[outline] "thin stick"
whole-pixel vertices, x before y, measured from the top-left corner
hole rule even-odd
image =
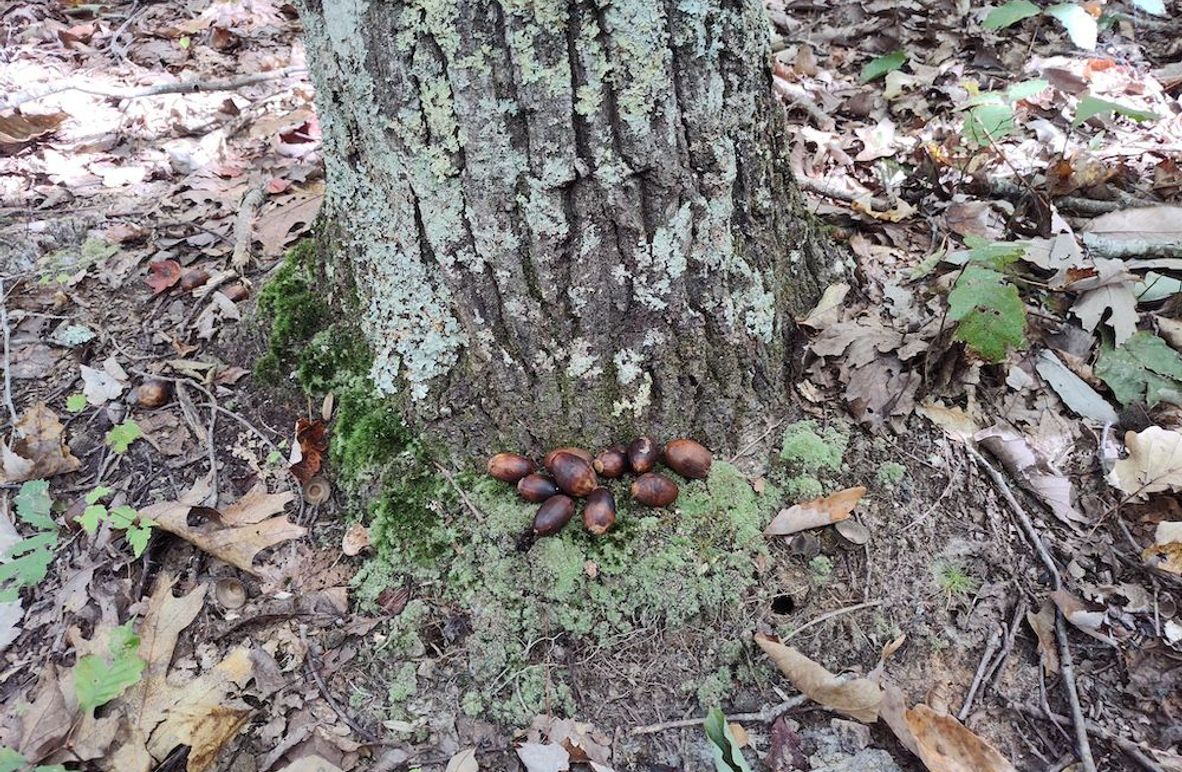
[[[305,661],[306,670],[312,677],[322,697],[337,716],[361,738],[371,744],[377,742],[377,738],[353,719],[336,701],[329,692],[326,684],[314,663],[318,656],[315,645],[307,639],[303,624],[300,628],[300,636],[307,650],[308,655]]]
[[[1010,627],[1007,633],[1004,647],[987,674],[987,683],[992,683],[999,678],[1014,644],[1017,632],[1023,622],[1027,609],[1027,604],[1024,598],[1020,598],[1015,608]]]
[[[451,472],[445,468],[442,464],[435,462],[435,466],[445,477],[456,491],[467,508],[477,517],[478,521],[483,521],[487,519],[484,513],[470,501],[466,493],[458,484]]]
[[[255,215],[264,198],[264,192],[261,186],[256,186],[247,191],[243,197],[234,227],[234,246],[230,264],[232,269],[239,272],[247,265],[251,257],[252,226]]]
[[[810,701],[805,695],[797,695],[777,705],[758,712],[737,714],[727,716],[728,721],[742,721],[770,723],[787,711],[801,706]],[[632,728],[631,734],[635,735],[650,734],[673,729],[692,727],[701,725],[706,721],[703,717],[665,722]]]
[[[1088,737],[1088,731],[1079,699],[1065,620],[1061,611],[1056,606],[1056,633],[1060,657],[1060,670],[1073,718],[1077,749],[1083,772],[1097,772]],[[996,487],[1002,494],[1051,576],[1054,590],[1059,590],[1062,585],[1060,573],[1029,516],[1015,498],[1004,477],[970,445],[965,444],[967,451],[992,479]]]
[[[4,397],[6,406],[10,414],[12,425],[15,430],[19,418],[12,398],[11,383],[10,336],[9,321],[7,311],[7,297],[4,287],[4,279],[0,277],[0,323],[3,327],[4,384]]]
[[[781,640],[785,641],[794,637],[809,628],[824,622],[835,617],[867,608],[878,606],[882,604],[883,600],[874,600],[838,609],[822,614],[806,623],[800,627],[785,635],[781,636]]]
[[[1158,764],[1145,753],[1148,747],[1131,741],[1110,732],[1095,723],[1087,721],[1087,730],[1107,741],[1111,742],[1127,754],[1143,768],[1150,772],[1165,772],[1164,768]],[[1043,717],[1055,724],[1066,725],[1073,723],[1070,718],[1052,713],[1044,713],[1025,704],[1009,701],[1009,708],[1036,718]]]
[[[770,435],[774,430],[784,423],[784,418],[772,424],[760,435],[746,445],[733,456],[729,459],[729,463],[733,463],[744,455]]]
[[[106,87],[102,86],[69,84],[18,95],[6,101],[0,109],[8,109],[49,96],[71,91],[119,99],[131,99],[164,94],[185,94],[199,92],[232,91],[250,85],[306,72],[306,66],[290,66],[280,69],[221,80],[198,80],[159,84],[147,87]]]
[[[957,717],[963,723],[968,716],[977,693],[985,677],[989,664],[992,660],[995,653],[1001,645],[1002,636],[1000,630],[995,630],[988,641],[983,652],[974,677]]]

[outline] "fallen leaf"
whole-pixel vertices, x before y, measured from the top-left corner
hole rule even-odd
[[[825,526],[849,518],[852,511],[866,491],[866,487],[858,486],[840,491],[829,496],[794,505],[779,512],[764,531],[764,536],[781,536],[793,534],[800,531]]]
[[[63,686],[64,669],[51,665],[42,672],[33,701],[21,715],[21,732],[17,750],[31,763],[38,763],[59,746],[73,727],[77,705],[77,700],[72,698],[72,687],[70,688],[71,698],[67,699]]]
[[[1143,551],[1142,556],[1146,563],[1157,569],[1178,575],[1182,575],[1182,521],[1166,521],[1158,523],[1155,535],[1155,543]]]
[[[1097,392],[1081,378],[1065,366],[1055,353],[1045,350],[1040,353],[1036,367],[1037,372],[1059,396],[1067,407],[1079,415],[1099,425],[1111,425],[1119,422],[1116,410]]]
[[[460,751],[450,758],[444,772],[478,772],[479,766],[475,756],[476,748],[469,748]]]
[[[359,523],[354,523],[346,532],[342,540],[342,551],[344,555],[351,557],[358,555],[365,549],[369,547],[371,543],[368,529],[363,525]]]
[[[1100,629],[1107,623],[1107,612],[1103,610],[1094,611],[1088,608],[1084,603],[1069,592],[1061,589],[1051,592],[1049,596],[1067,621],[1081,631],[1098,640],[1115,647],[1117,643]]]
[[[84,383],[83,391],[89,403],[94,406],[100,406],[113,399],[117,399],[124,391],[126,384],[121,382],[109,372],[92,368],[86,365],[80,365],[81,376]]]
[[[150,518],[161,528],[188,541],[204,551],[252,575],[259,576],[260,572],[253,564],[254,558],[259,551],[291,539],[302,537],[307,533],[306,529],[288,521],[286,516],[277,516],[247,525],[235,526],[208,520],[196,526],[189,526],[188,521],[191,505],[179,502],[164,502],[147,507],[140,512],[141,518]]]
[[[995,425],[975,434],[974,439],[997,458],[1011,475],[1043,502],[1055,516],[1065,523],[1087,523],[1088,519],[1076,509],[1073,503],[1073,487],[1070,479],[1056,468],[1044,457],[1033,449],[1027,439],[1008,429]]]
[[[275,494],[269,493],[265,482],[259,482],[237,501],[221,510],[221,521],[227,525],[234,526],[254,524],[283,511],[295,496],[290,490]]]
[[[806,657],[794,648],[761,634],[755,634],[755,641],[800,692],[827,709],[840,713],[865,723],[872,723],[877,720],[883,697],[882,689],[878,684],[866,678],[854,678],[842,680],[817,663]]]
[[[948,407],[939,401],[928,401],[921,404],[916,408],[916,412],[928,419],[944,430],[949,437],[960,442],[970,442],[980,429],[979,423],[961,408],[956,406]]]
[[[307,197],[295,196],[288,202],[266,210],[259,216],[255,231],[255,237],[263,246],[264,256],[269,257],[281,255],[286,245],[311,228],[319,211],[323,198],[323,193]]]
[[[838,282],[827,287],[818,303],[808,315],[798,321],[798,324],[816,329],[821,330],[839,321],[843,303],[850,289],[850,284],[843,282]]]
[[[1106,324],[1113,329],[1115,345],[1119,346],[1136,332],[1139,315],[1136,309],[1137,300],[1134,289],[1138,277],[1127,270],[1124,260],[1095,258],[1092,265],[1085,269],[1069,269],[1068,276],[1084,274],[1081,278],[1072,280],[1065,286],[1066,290],[1080,293],[1071,310],[1086,331],[1093,331],[1107,312]]]
[[[328,446],[326,425],[323,421],[301,418],[296,421],[295,437],[289,458],[289,467],[291,472],[301,484],[305,483],[320,471],[323,456]]]
[[[905,713],[907,725],[917,744],[919,756],[930,772],[1017,772],[1012,764],[986,741],[963,726],[956,718],[944,713],[938,713],[926,705],[919,704]]]
[[[569,754],[561,745],[553,743],[544,744],[540,743],[524,743],[515,750],[521,762],[525,765],[527,772],[562,772],[570,769]]]
[[[18,145],[51,133],[57,129],[67,116],[64,112],[36,115],[38,114],[27,115],[13,110],[13,112],[0,113],[0,145]]]
[[[919,756],[918,744],[907,723],[906,716],[908,710],[906,696],[898,686],[889,682],[882,683],[883,695],[879,716],[883,722],[887,724],[901,744],[915,755]]]
[[[71,453],[63,438],[64,427],[59,421],[56,414],[43,403],[38,402],[29,407],[19,419],[8,444],[0,447],[3,482],[12,483],[52,476],[77,470],[81,464]]]
[[[1042,665],[1048,674],[1059,673],[1059,657],[1055,634],[1056,607],[1051,599],[1046,599],[1037,614],[1027,610],[1026,619],[1036,636],[1042,658]]]
[[[1155,206],[1119,210],[1101,215],[1089,221],[1083,231],[1104,236],[1109,240],[1124,241],[1139,241],[1147,239],[1182,239],[1182,206]]]
[[[319,755],[310,755],[301,758],[283,767],[279,772],[344,772],[341,768],[329,762]],[[450,772],[450,767],[445,772]]]
[[[1110,483],[1125,493],[1141,498],[1149,494],[1169,490],[1182,491],[1182,432],[1168,430],[1157,426],[1152,426],[1139,433],[1130,431],[1125,434],[1125,444],[1128,451],[1128,458],[1116,461],[1107,479]]]

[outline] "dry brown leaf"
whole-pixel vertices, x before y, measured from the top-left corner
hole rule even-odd
[[[221,521],[227,525],[238,526],[258,523],[267,518],[282,512],[294,497],[293,493],[289,491],[274,494],[268,493],[266,483],[259,482],[238,500],[221,511]]]
[[[71,692],[68,700],[62,681],[64,671],[56,665],[50,665],[42,674],[36,690],[36,697],[21,717],[21,732],[17,749],[29,763],[38,763],[60,745],[71,729],[77,712],[77,701]]]
[[[0,145],[16,145],[35,139],[53,132],[68,116],[63,112],[39,115],[27,115],[16,112],[0,113]]]
[[[805,317],[798,320],[798,324],[818,330],[822,330],[838,322],[841,315],[842,305],[850,289],[850,284],[843,282],[838,282],[827,287],[818,303]]]
[[[277,772],[344,772],[340,768],[329,762],[319,755],[309,755],[301,758],[287,765]],[[449,766],[446,772],[450,772],[451,767]]]
[[[469,748],[460,751],[451,757],[444,771],[445,772],[478,772],[479,766],[475,756],[476,748]]]
[[[800,531],[825,526],[849,518],[852,511],[866,491],[866,487],[858,486],[840,491],[829,496],[798,504],[780,511],[763,532],[765,536],[781,536],[794,534]]]
[[[314,222],[323,201],[323,193],[306,197],[294,196],[287,202],[264,212],[259,216],[256,226],[256,239],[262,243],[264,256],[272,257],[281,255],[287,244],[293,241],[310,228]]]
[[[819,664],[801,654],[798,650],[762,634],[756,634],[755,641],[801,693],[826,708],[866,723],[872,723],[877,720],[883,697],[882,689],[878,684],[866,678],[854,678],[843,681]]]
[[[1155,536],[1155,543],[1143,551],[1142,556],[1146,563],[1152,567],[1178,575],[1182,575],[1182,522],[1165,521],[1158,524]]]
[[[907,707],[907,698],[900,688],[891,682],[882,683],[883,697],[880,707],[880,718],[887,724],[901,744],[915,755],[919,757],[919,751],[917,743],[906,721]]]
[[[1091,220],[1085,229],[1086,232],[1102,235],[1111,240],[1143,240],[1149,238],[1161,239],[1166,238],[1174,239],[1182,237],[1182,206],[1154,206],[1119,210],[1104,214]]]
[[[200,549],[248,573],[258,576],[260,572],[253,564],[254,558],[259,551],[288,540],[305,536],[306,529],[288,521],[286,516],[275,516],[260,522],[237,526],[210,521],[194,526],[187,524],[191,506],[178,502],[166,502],[150,506],[141,511],[141,516],[155,521],[157,526],[192,543]]]
[[[359,523],[354,523],[346,532],[342,540],[342,551],[344,555],[352,557],[357,555],[370,546],[370,537],[368,529],[363,525]]]
[[[0,470],[0,482],[11,483],[43,478],[74,471],[80,467],[80,461],[72,455],[63,437],[64,428],[55,413],[43,403],[38,402],[29,407],[19,419],[9,444],[0,447],[2,466]]]
[[[1083,602],[1067,591],[1060,589],[1050,593],[1049,597],[1063,614],[1065,619],[1079,630],[1098,640],[1113,646],[1118,646],[1114,640],[1101,631],[1106,622],[1106,611],[1102,610],[1096,611],[1090,609]]]
[[[1059,672],[1059,656],[1056,643],[1055,630],[1056,607],[1052,601],[1048,599],[1043,602],[1038,614],[1027,610],[1026,617],[1027,621],[1038,639],[1039,650],[1042,656],[1042,664],[1047,673],[1052,674]]]
[[[965,727],[955,718],[947,714],[936,712],[926,705],[919,704],[905,714],[907,726],[914,738],[918,748],[918,754],[930,772],[1017,772],[1012,764],[986,741]]]
[[[970,442],[976,433],[981,429],[976,420],[961,408],[956,406],[947,407],[940,401],[925,401],[916,408],[916,412],[928,419],[944,430],[950,438],[962,442]]]
[[[1182,491],[1182,432],[1152,426],[1139,433],[1130,431],[1125,434],[1125,442],[1128,452],[1128,458],[1116,462],[1108,477],[1110,483],[1124,492],[1139,497],[1167,490]]]
[[[978,432],[973,438],[997,458],[1009,473],[1017,479],[1046,505],[1057,518],[1068,524],[1089,522],[1085,516],[1076,509],[1073,503],[1073,487],[1070,480],[1032,447],[1027,439],[1013,431],[999,426],[993,426]]]

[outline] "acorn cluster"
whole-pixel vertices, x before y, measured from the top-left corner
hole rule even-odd
[[[531,459],[521,454],[506,452],[496,454],[488,460],[487,470],[492,477],[507,483],[515,483],[521,499],[542,504],[533,519],[532,532],[533,537],[551,536],[558,533],[575,515],[575,498],[586,498],[582,517],[586,529],[595,536],[606,534],[615,524],[617,512],[614,496],[610,490],[600,484],[600,478],[617,479],[630,472],[638,475],[631,484],[631,495],[640,504],[651,507],[667,507],[676,501],[679,491],[676,482],[653,470],[661,460],[671,470],[687,479],[703,479],[708,476],[712,461],[711,452],[693,439],[675,439],[662,448],[649,436],[636,438],[630,445],[611,447],[594,456],[584,449],[573,447],[556,448],[545,454],[540,472]]]

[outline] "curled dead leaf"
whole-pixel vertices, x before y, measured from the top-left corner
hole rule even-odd
[[[1128,431],[1124,438],[1129,457],[1117,461],[1108,477],[1110,483],[1124,492],[1142,498],[1148,494],[1167,490],[1182,491],[1182,432],[1152,426],[1141,432]]]
[[[0,482],[11,483],[48,477],[77,470],[80,466],[80,461],[72,455],[64,440],[64,427],[58,419],[57,414],[40,401],[28,408],[18,420],[9,443],[0,447]]]
[[[1016,772],[1015,767],[990,744],[964,726],[953,716],[935,711],[922,703],[905,712],[906,724],[915,741],[919,756],[930,772]]]
[[[769,537],[789,535],[805,530],[829,525],[848,518],[856,505],[866,491],[866,487],[858,486],[840,491],[829,496],[798,504],[780,511],[765,529],[764,535]]]
[[[867,678],[852,678],[844,681],[795,649],[765,635],[756,634],[755,641],[800,692],[827,709],[866,723],[872,723],[877,720],[883,696],[881,686]]]

